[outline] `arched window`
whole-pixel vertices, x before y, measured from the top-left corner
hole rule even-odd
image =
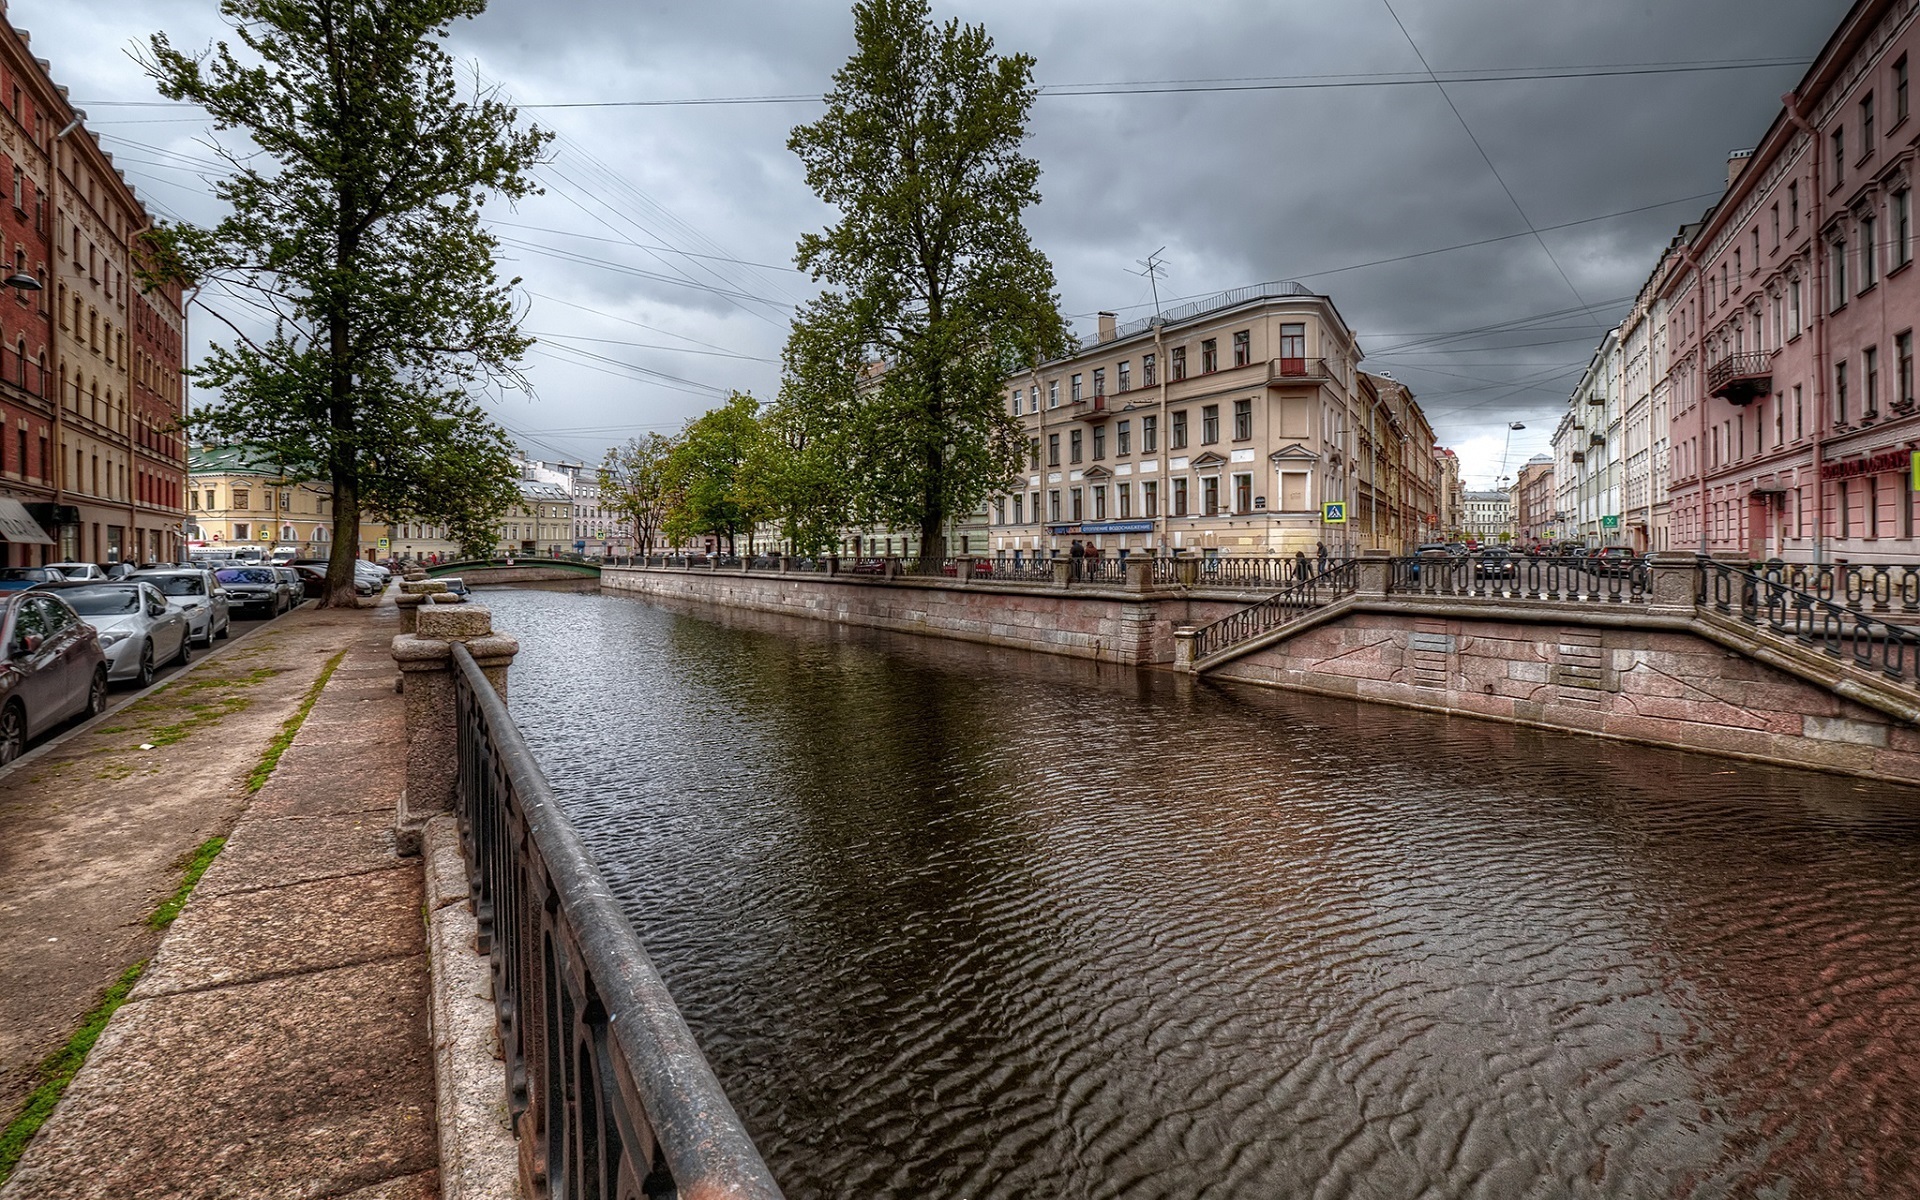
[[[27,348],[25,338],[21,337],[18,341],[16,349],[17,377],[17,383],[23,390],[27,389],[28,376],[27,369]]]

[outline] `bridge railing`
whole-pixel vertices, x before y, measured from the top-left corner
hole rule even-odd
[[[1753,572],[1792,589],[1852,609],[1879,614],[1920,615],[1920,564],[1838,562],[1819,564],[1795,563],[1770,560],[1754,565]]]
[[[1280,628],[1304,617],[1353,592],[1358,582],[1358,563],[1348,560],[1331,566],[1327,571],[1290,584],[1273,595],[1198,629],[1194,636],[1193,655],[1196,660]]]
[[[1699,563],[1697,604],[1821,651],[1832,658],[1909,685],[1920,683],[1920,635],[1904,625],[1891,623],[1844,604],[1795,587],[1778,574],[1748,570],[1737,565],[1702,558]]]
[[[625,916],[558,803],[505,707],[464,644],[453,644],[458,755],[456,801],[482,952],[489,956],[512,1123],[521,1141],[522,1191],[529,1197],[710,1197],[716,1200],[779,1200],[781,1195]]]
[[[1583,556],[1432,554],[1397,557],[1391,561],[1389,590],[1395,594],[1466,599],[1524,600],[1569,603],[1645,603],[1650,594],[1650,569],[1643,558],[1599,559]]]

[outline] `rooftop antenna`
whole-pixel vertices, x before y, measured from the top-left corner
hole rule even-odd
[[[1152,290],[1155,312],[1155,325],[1161,323],[1161,311],[1157,291],[1157,277],[1166,265],[1161,257],[1167,247],[1163,246],[1143,260],[1136,260],[1144,270],[1135,274],[1142,274],[1149,279]]]

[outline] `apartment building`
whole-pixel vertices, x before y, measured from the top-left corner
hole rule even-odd
[[[573,497],[566,485],[523,477],[517,484],[521,497],[497,522],[499,553],[504,556],[541,554],[548,555],[568,553],[573,550]]]
[[[0,565],[31,565],[54,560],[58,548],[48,529],[57,527],[61,498],[56,468],[53,393],[49,369],[52,293],[49,289],[51,160],[47,151],[52,114],[60,110],[60,97],[28,47],[27,36],[0,20],[0,164],[0,181],[11,181],[11,205],[0,204],[0,237],[4,237],[5,261],[0,268],[0,420]]]
[[[294,478],[260,450],[249,446],[209,446],[191,450],[187,492],[186,549],[247,549],[267,555],[289,548],[296,557],[326,559],[331,555],[333,513],[329,484]],[[363,558],[382,557],[380,541],[389,538],[389,526],[362,517],[359,534]]]
[[[1554,460],[1550,455],[1542,454],[1533,457],[1520,469],[1510,494],[1510,508],[1515,536],[1523,544],[1555,540],[1559,537],[1554,476]]]
[[[1465,522],[1464,527],[1466,538],[1483,543],[1510,541],[1513,533],[1511,499],[1510,493],[1502,490],[1467,491],[1464,495]]]
[[[1920,320],[1920,274],[1913,269],[1913,179],[1920,124],[1912,119],[1912,69],[1920,59],[1915,0],[1858,0],[1844,18],[1754,149],[1732,157],[1726,194],[1680,248],[1681,263],[1663,287],[1670,349],[1671,540],[1676,547],[1755,558],[1910,560],[1917,551],[1911,465],[1920,437],[1914,378],[1914,331]]]
[[[996,553],[1049,555],[1078,540],[1106,553],[1191,551],[1225,555],[1311,555],[1322,541],[1336,554],[1376,546],[1402,550],[1437,523],[1441,484],[1429,427],[1405,387],[1360,371],[1361,348],[1331,300],[1297,284],[1275,283],[1237,289],[1125,326],[1102,313],[1097,341],[1067,358],[1040,364],[1005,381],[1008,409],[1023,424],[1028,468],[1007,491],[992,497],[986,536]]]

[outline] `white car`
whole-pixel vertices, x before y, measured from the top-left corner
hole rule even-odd
[[[59,586],[56,595],[99,633],[99,641],[105,653],[110,680],[130,680],[143,689],[153,682],[158,664],[169,662],[185,665],[191,657],[190,625],[186,613],[171,607],[160,591],[147,581],[130,580]]]
[[[230,630],[230,603],[226,592],[211,570],[194,567],[175,567],[139,571],[132,577],[136,580],[151,583],[165,596],[169,605],[187,613],[192,640],[204,647],[210,647],[215,639],[228,637]]]
[[[105,570],[96,564],[78,562],[48,563],[49,568],[60,571],[62,576],[69,581],[105,581],[108,577]]]

